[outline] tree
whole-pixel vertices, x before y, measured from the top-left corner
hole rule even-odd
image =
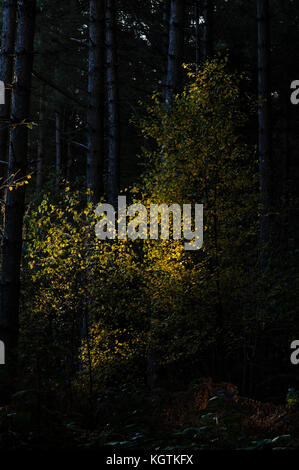
[[[55,116],[55,129],[56,151],[56,187],[58,190],[59,182],[61,177],[62,171],[62,135],[61,137],[62,131],[62,117],[60,113],[56,111]]]
[[[194,73],[189,69],[188,74],[192,81],[181,95],[174,96],[170,106],[166,107],[155,98],[153,105],[148,108],[149,115],[141,123],[143,134],[152,141],[156,141],[157,147],[154,152],[150,148],[146,151],[150,169],[140,189],[143,201],[148,190],[151,202],[183,205],[187,201],[197,202],[206,200],[204,207],[204,249],[187,256],[181,245],[173,240],[150,246],[152,251],[150,257],[144,254],[144,259],[153,259],[154,267],[146,284],[152,300],[152,318],[150,336],[148,379],[151,386],[161,364],[179,359],[180,355],[175,345],[176,338],[189,336],[187,331],[190,327],[190,338],[199,329],[195,348],[190,355],[190,360],[201,361],[200,347],[207,348],[205,338],[211,341],[209,370],[219,378],[224,375],[226,351],[232,346],[242,327],[236,315],[249,302],[248,291],[231,292],[237,278],[239,285],[246,284],[252,275],[247,265],[248,260],[241,251],[245,244],[254,259],[257,241],[249,242],[257,211],[255,194],[256,176],[253,150],[242,143],[238,133],[247,120],[240,107],[240,79],[237,74],[229,75],[226,61],[213,60],[207,62]],[[190,262],[186,271],[175,265],[174,257],[182,267],[186,255]],[[186,357],[187,351],[192,342],[187,340],[181,355]],[[211,328],[212,333],[205,336],[203,329]],[[185,288],[188,284],[188,296],[184,297]],[[202,370],[206,367],[202,362],[198,369]]]
[[[87,164],[87,186],[90,191],[88,197],[89,201],[98,202],[101,195],[103,195],[103,171],[104,149],[104,61],[105,39],[105,17],[104,0],[90,0],[90,15],[89,38],[89,59],[88,82],[88,108],[87,119],[88,141]]]
[[[182,84],[182,66],[183,58],[184,36],[184,26],[185,4],[185,0],[171,0],[169,35],[168,64],[167,70],[166,93],[166,102],[170,101],[172,94],[176,94],[181,90]]]
[[[108,111],[108,199],[110,202],[114,202],[117,196],[119,185],[119,142],[120,138],[119,119],[119,103],[118,78],[117,63],[116,40],[116,21],[115,0],[107,0],[106,5],[106,49],[107,71],[107,89]]]
[[[169,26],[170,4],[170,0],[165,0],[163,1],[162,24],[162,29],[163,27],[162,36],[162,52],[164,61],[163,66],[163,98],[165,101],[166,97],[167,89],[166,85],[167,81],[167,68],[168,64],[167,57],[168,59],[169,37]]]
[[[13,364],[13,352],[17,346],[19,323],[20,277],[20,270],[22,247],[22,240],[23,220],[25,205],[25,183],[16,189],[9,188],[6,196],[4,234],[2,249],[2,269],[0,315],[0,336],[5,344],[8,363]],[[21,0],[19,4],[19,18],[17,31],[15,79],[13,85],[13,98],[11,116],[13,127],[11,131],[8,172],[9,178],[17,173],[19,179],[26,178],[28,133],[27,125],[30,109],[31,83],[33,59],[33,48],[35,24],[36,0]]]
[[[0,160],[7,161],[9,132],[9,122],[11,98],[11,88],[13,72],[15,36],[16,24],[16,18],[17,0],[4,0],[3,11],[3,17],[0,62],[0,80],[4,82],[6,91],[5,96],[5,104],[0,105]]]
[[[213,51],[213,33],[214,11],[214,0],[204,0],[203,5],[203,16],[204,20],[203,27],[203,60],[207,60],[212,55]]]
[[[36,172],[36,188],[37,192],[40,192],[42,185],[42,174],[44,158],[45,150],[45,85],[42,85],[41,90],[40,104],[39,115],[39,127],[38,140],[37,149]]]
[[[271,124],[270,120],[271,112],[270,102],[269,71],[270,42],[269,33],[269,0],[257,0],[258,41],[258,141],[260,184],[261,220],[260,235],[262,245],[261,258],[262,263],[264,263],[264,248],[270,244],[270,217],[269,213],[271,205]]]
[[[200,62],[200,9],[199,0],[195,0],[194,10],[194,14],[195,18],[194,17],[195,27],[195,59],[196,67],[198,67]]]

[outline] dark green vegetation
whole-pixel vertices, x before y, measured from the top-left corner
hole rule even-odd
[[[258,0],[150,1],[14,1],[0,1],[3,13],[0,77],[6,84],[6,106],[0,106],[0,141],[2,186],[2,266],[0,316],[0,338],[6,345],[6,365],[0,367],[0,447],[11,449],[129,447],[163,449],[286,449],[299,447],[298,408],[299,375],[290,359],[291,343],[299,334],[298,305],[298,108],[290,103],[290,83],[299,76],[295,52],[299,44],[299,19],[295,2]],[[117,194],[126,194],[128,202],[180,204],[204,203],[204,246],[200,251],[186,252],[182,241],[100,241],[95,238],[95,205],[100,201],[114,202]]]

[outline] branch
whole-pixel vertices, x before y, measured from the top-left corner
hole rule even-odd
[[[87,105],[84,104],[78,100],[70,93],[68,91],[61,88],[50,80],[46,78],[39,73],[35,71],[33,71],[33,76],[39,80],[55,90],[77,104],[79,106],[83,108],[87,108]]]
[[[79,146],[85,149],[86,150],[88,150],[88,147],[85,145],[81,143],[75,141],[71,141],[72,144]]]

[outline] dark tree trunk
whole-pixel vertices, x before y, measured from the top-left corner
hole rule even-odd
[[[22,240],[23,220],[25,204],[25,185],[15,190],[7,192],[5,211],[5,221],[2,251],[2,269],[0,315],[0,338],[4,341],[6,349],[7,367],[15,367],[14,360],[18,338],[19,318],[20,280],[20,269],[22,246]],[[33,47],[35,23],[36,0],[20,0],[19,5],[19,11],[16,48],[16,57],[15,78],[13,86],[13,97],[11,119],[15,125],[11,132],[8,172],[9,176],[17,173],[18,178],[24,178],[26,174],[27,161],[28,127],[21,123],[28,121],[30,110],[31,85],[33,58]]]
[[[72,144],[69,140],[67,143],[67,160],[66,177],[69,182],[71,180],[72,170],[73,161],[72,150]]]
[[[163,100],[165,101],[166,97],[166,93],[167,87],[166,89],[167,77],[168,59],[169,37],[169,30],[170,8],[170,0],[164,0],[163,3],[162,26],[163,29],[162,34],[162,45],[163,67],[163,91],[162,89]]]
[[[45,148],[45,86],[43,86],[42,89],[40,101],[39,120],[38,144],[37,149],[36,173],[36,188],[37,192],[40,192],[42,185],[42,174],[44,158]]]
[[[170,102],[172,95],[180,92],[182,87],[182,66],[183,60],[184,38],[184,28],[185,6],[185,0],[171,0],[170,14],[169,37],[168,61],[165,102]]]
[[[72,176],[73,158],[72,137],[72,128],[73,122],[75,118],[75,112],[71,108],[67,108],[66,113],[65,121],[66,149],[66,177],[67,181],[70,181]]]
[[[56,150],[56,188],[58,189],[62,173],[62,128],[61,126],[62,122],[61,115],[58,111],[55,114],[55,128]]]
[[[195,25],[195,59],[196,67],[198,68],[200,61],[200,15],[200,11],[199,0],[195,0],[194,13],[195,19],[194,17]]]
[[[202,52],[204,61],[211,57],[213,53],[214,45],[214,39],[213,35],[214,25],[214,0],[204,0],[203,5],[203,16],[204,20],[203,27],[203,41]]]
[[[261,210],[261,218],[260,235],[262,247],[261,252],[261,259],[263,264],[265,262],[264,255],[265,249],[270,243],[270,218],[269,214],[271,205],[271,129],[270,115],[271,111],[270,101],[269,72],[270,40],[269,35],[269,0],[257,0],[258,39],[258,94],[259,104],[258,109],[259,159],[260,190]]]
[[[291,130],[290,110],[291,104],[289,93],[289,78],[291,73],[288,55],[285,55],[283,66],[284,71],[283,74],[283,79],[281,93],[282,110],[283,120],[283,139],[282,166],[282,191],[281,198],[282,198],[280,210],[281,216],[279,224],[281,228],[281,244],[284,248],[285,252],[287,252],[289,239],[290,229],[289,218],[290,196],[289,190],[290,188],[290,165],[292,149],[290,140]],[[288,26],[289,24],[288,19],[288,15],[284,12],[283,21],[285,26],[284,33],[281,40],[284,42],[286,50],[289,50],[291,43],[289,36]]]
[[[105,51],[105,9],[104,0],[90,0],[90,15],[89,38],[89,68],[88,91],[88,108],[87,119],[88,141],[87,164],[87,186],[90,191],[88,197],[88,201],[98,202],[104,191],[103,172],[104,150],[104,73]]]
[[[119,141],[120,137],[119,120],[119,110],[118,81],[117,64],[116,41],[116,23],[115,0],[107,0],[106,5],[106,39],[107,73],[107,89],[108,111],[108,199],[110,203],[114,203],[117,197],[119,188]]]
[[[290,119],[289,112],[290,114],[289,105],[290,101],[289,94],[283,91],[282,96],[283,104],[282,102],[283,110],[283,141],[282,164],[282,183],[281,206],[280,210],[282,215],[280,220],[281,232],[281,244],[287,252],[288,249],[289,225],[289,189],[290,177],[289,173],[290,159],[291,148],[290,141]],[[285,77],[284,83],[287,83],[289,75],[287,73]]]
[[[11,94],[13,75],[15,38],[16,24],[16,18],[17,0],[4,0],[1,44],[0,65],[0,79],[5,85],[6,90],[5,95],[5,104],[0,105],[0,160],[7,161],[8,153],[9,129],[9,122],[11,106]],[[4,176],[5,174],[4,167],[1,165],[0,176]]]

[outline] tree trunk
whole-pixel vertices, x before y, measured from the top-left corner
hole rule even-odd
[[[269,0],[257,0],[258,39],[258,126],[259,142],[258,146],[259,154],[260,199],[261,205],[261,216],[260,235],[262,247],[261,252],[261,260],[263,265],[265,261],[265,249],[270,243],[270,218],[269,213],[271,205],[271,132],[270,113],[271,115],[270,102],[269,73],[270,39],[269,36]]]
[[[75,111],[70,108],[66,108],[65,127],[65,132],[66,140],[65,138],[66,146],[66,178],[69,183],[71,180],[72,175],[73,159],[72,137],[72,128],[73,122],[75,118]]]
[[[199,0],[195,0],[195,5],[194,10],[195,20],[194,18],[195,24],[195,58],[196,68],[200,67],[199,66],[200,60],[200,13]]]
[[[45,86],[42,86],[41,98],[40,99],[39,122],[38,142],[37,151],[36,174],[36,188],[37,192],[40,192],[42,185],[42,172],[44,159],[45,147]]]
[[[16,18],[17,0],[4,0],[1,44],[0,65],[0,80],[4,83],[6,91],[5,94],[5,104],[0,105],[0,160],[7,161],[8,153],[9,127],[9,122],[11,106],[11,92],[13,76],[14,54],[16,23]],[[5,176],[5,167],[1,166],[0,178]]]
[[[203,16],[204,20],[203,27],[203,48],[202,46],[203,60],[205,61],[212,56],[214,47],[213,48],[214,37],[213,39],[214,19],[214,0],[204,0],[203,5]]]
[[[164,102],[166,98],[166,93],[167,87],[166,89],[167,79],[168,58],[169,38],[169,30],[170,4],[170,0],[163,0],[162,27],[163,28],[162,35],[162,45],[163,67],[163,88],[162,93]]]
[[[20,276],[20,269],[22,246],[22,240],[23,220],[25,204],[25,184],[16,190],[7,191],[5,210],[5,221],[2,251],[2,269],[0,315],[0,337],[5,345],[8,370],[15,367],[15,355],[18,338],[19,320]],[[25,123],[29,116],[30,110],[31,83],[33,59],[33,47],[35,23],[36,0],[20,0],[19,5],[19,19],[17,32],[15,80],[13,86],[13,97],[11,119],[15,125],[11,132],[8,173],[9,177],[17,173],[18,179],[26,177],[28,136],[28,129]]]
[[[103,172],[104,150],[104,73],[105,51],[105,9],[104,0],[90,0],[90,15],[89,38],[89,68],[88,91],[88,106],[87,121],[88,141],[87,164],[87,188],[91,191],[88,195],[88,201],[98,202],[104,191]]]
[[[115,202],[118,194],[119,186],[119,137],[120,133],[119,126],[119,107],[118,84],[117,64],[116,43],[116,23],[115,0],[107,0],[106,5],[106,39],[107,73],[107,88],[108,110],[108,200],[111,204]]]
[[[182,67],[183,59],[184,37],[184,27],[185,5],[185,0],[171,0],[170,15],[169,38],[168,61],[166,89],[166,102],[170,102],[172,95],[180,92],[182,87]]]
[[[62,146],[61,125],[61,116],[59,112],[55,112],[55,125],[56,147],[56,188],[58,189],[62,173]]]

